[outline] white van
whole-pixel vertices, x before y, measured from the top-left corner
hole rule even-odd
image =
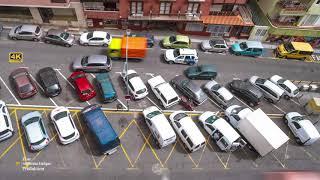
[[[167,108],[179,103],[180,99],[178,95],[169,83],[165,82],[165,80],[159,75],[157,76],[152,78],[148,80],[148,84],[149,84],[152,90],[156,96],[161,102],[164,107]]]
[[[198,127],[188,115],[182,111],[177,111],[173,113],[172,113],[169,117],[171,125],[172,125],[181,139],[187,149],[191,152],[197,151],[205,145],[205,139]]]
[[[151,106],[143,110],[143,114],[146,122],[153,136],[156,140],[157,145],[161,148],[173,143],[176,141],[176,135],[172,127],[171,127],[169,122],[163,113],[155,106]]]

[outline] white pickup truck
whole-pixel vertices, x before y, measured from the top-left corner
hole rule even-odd
[[[230,122],[232,126],[238,130],[245,138],[250,145],[262,156],[264,156],[275,149],[277,149],[287,142],[289,139],[287,135],[260,109],[253,111],[252,112],[249,108],[245,108],[237,105],[232,105],[225,110],[226,119]]]
[[[165,80],[159,75],[157,76],[152,78],[148,80],[148,84],[149,84],[152,90],[156,96],[161,102],[165,109],[166,108],[167,108],[179,103],[180,99],[178,95],[169,83],[165,82]]]

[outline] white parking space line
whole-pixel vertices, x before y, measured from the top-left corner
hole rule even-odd
[[[89,74],[94,78],[96,78],[96,76],[92,73]]]
[[[17,104],[21,105],[21,104],[15,96],[10,89],[6,84],[2,78],[1,76],[0,78],[1,82],[3,83],[9,92],[13,97],[17,103]]]
[[[219,108],[224,111],[224,109],[217,103],[209,97],[208,96],[209,101],[211,101],[213,103]]]
[[[248,107],[249,109],[253,111],[255,109],[252,108],[240,99],[236,96],[234,96],[236,99]]]
[[[291,101],[298,105],[299,106],[301,106],[301,104],[297,102],[292,99],[289,100]]]
[[[286,112],[279,107],[272,103],[270,103],[270,104],[280,111],[285,114]]]
[[[153,77],[154,77],[154,74],[152,73],[145,73],[145,74],[150,76]]]
[[[128,110],[127,106],[120,100],[118,98],[117,100],[124,108],[125,106],[125,110]]]
[[[33,75],[30,74],[30,76],[36,83],[39,88],[44,92],[45,92],[43,88],[42,87],[33,76]],[[54,102],[56,101],[52,101],[54,100],[50,97],[49,96],[50,101],[57,107],[59,106]]]
[[[148,100],[155,105],[158,109],[162,110],[157,104],[148,97],[147,98]]]

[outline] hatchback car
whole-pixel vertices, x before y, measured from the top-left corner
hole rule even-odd
[[[27,40],[40,41],[41,38],[43,33],[42,29],[37,25],[20,25],[12,28],[9,33],[9,38],[13,39],[14,40]]]
[[[75,39],[74,35],[71,34],[63,30],[51,29],[47,32],[47,33],[45,37],[44,38],[44,42],[47,43],[55,44],[64,46],[69,47],[71,47],[73,44]]]
[[[200,105],[204,103],[207,99],[207,97],[205,93],[203,92],[201,88],[194,83],[188,79],[187,79],[181,75],[179,76],[177,76],[170,81],[173,87],[178,89],[185,95],[190,99],[192,99],[195,105]]]
[[[164,56],[165,61],[169,63],[170,64],[176,63],[179,64],[184,64],[193,65],[197,63],[198,63],[198,57],[197,53],[195,49],[168,49],[170,50],[166,50]]]
[[[51,119],[57,132],[61,143],[65,145],[73,142],[78,139],[79,139],[80,135],[78,130],[74,122],[68,109],[64,107],[57,107],[51,111],[50,116]]]
[[[292,132],[295,137],[297,143],[301,145],[310,145],[312,144],[320,138],[320,134],[319,133],[315,126],[314,126],[310,120],[305,119],[302,115],[297,112],[290,112],[286,114],[285,115],[284,117],[285,121],[286,125],[287,124],[289,128]]]
[[[232,100],[234,97],[232,93],[227,89],[223,86],[216,82],[216,81],[213,80],[206,83],[203,88],[205,92],[211,96],[218,104],[224,108],[228,106],[228,105]]]
[[[61,92],[62,90],[58,79],[56,73],[53,68],[49,67],[46,67],[39,70],[38,74],[40,82],[41,85],[44,90],[45,94],[49,97],[53,97],[58,96]]]
[[[261,56],[263,53],[263,49],[264,49],[261,42],[255,41],[248,41],[246,42],[236,43],[231,46],[230,50],[232,54],[237,55],[254,56]]]
[[[75,85],[75,89],[81,101],[87,101],[91,99],[96,96],[96,93],[92,85],[88,80],[84,72],[82,71],[78,71],[72,73],[69,78],[74,85]]]
[[[190,48],[191,46],[191,41],[189,37],[188,36],[178,35],[174,35],[172,36],[166,37],[162,40],[162,44],[164,48]]]
[[[220,53],[226,53],[228,51],[228,47],[224,39],[210,39],[212,40],[208,40],[202,41],[200,46],[203,51],[215,52]]]
[[[86,72],[105,72],[110,71],[112,67],[112,63],[110,58],[108,56],[102,55],[90,55],[88,56],[84,56],[77,59],[73,62],[72,66],[74,71],[76,71],[80,70]]]
[[[14,131],[13,129],[11,120],[10,115],[8,111],[7,107],[4,101],[0,100],[0,141],[3,141],[13,136],[14,135]]]
[[[38,151],[46,147],[49,143],[49,137],[45,127],[43,123],[43,120],[41,115],[39,111],[34,111],[29,113],[22,116],[21,123],[27,140],[28,146],[29,147],[31,151]]]
[[[112,82],[112,81],[108,73],[101,73],[96,75],[97,85],[101,93],[101,95],[104,103],[105,102],[112,102],[116,100],[117,98],[117,94]]]
[[[37,95],[37,89],[34,81],[28,71],[27,68],[19,68],[15,70],[10,74],[10,79],[12,80],[14,87],[18,94],[18,95],[21,99],[25,99],[34,96],[36,93]]]
[[[217,75],[217,71],[215,66],[210,64],[202,64],[204,65],[200,65],[187,68],[184,72],[187,77],[191,79],[205,79],[209,80],[211,79],[215,79]]]
[[[270,81],[277,85],[279,87],[283,90],[284,90],[285,95],[284,96],[285,99],[289,99],[295,97],[299,94],[299,90],[298,87],[289,80],[285,79],[278,75],[273,75],[275,76],[270,77]]]
[[[233,81],[229,83],[228,88],[230,89],[231,93],[235,94],[243,100],[249,104],[249,106],[253,107],[258,105],[260,103],[263,96],[262,92],[258,89],[252,85],[248,81],[244,81],[240,80],[236,79],[238,80],[233,80]]]
[[[121,75],[124,82],[125,83],[126,83],[128,79],[128,87],[130,92],[135,100],[144,98],[145,97],[148,95],[148,90],[146,86],[143,82],[142,80],[135,70],[128,70],[128,72],[127,74],[123,73]]]
[[[154,35],[147,33],[133,33],[128,36],[130,37],[143,37],[147,38],[147,46],[148,48],[152,48],[153,47],[155,42]]]
[[[81,34],[80,39],[79,41],[81,45],[88,46],[88,45],[103,46],[109,46],[109,45],[111,42],[112,38],[110,34],[106,32],[102,31],[94,31],[90,32],[86,32]]]

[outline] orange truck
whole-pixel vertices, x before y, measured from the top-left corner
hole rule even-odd
[[[126,47],[128,47],[128,59],[141,59],[145,58],[147,50],[147,39],[143,37],[123,37],[121,38],[113,38],[108,48],[107,52],[108,56],[112,58],[113,59],[125,59],[126,57]]]

